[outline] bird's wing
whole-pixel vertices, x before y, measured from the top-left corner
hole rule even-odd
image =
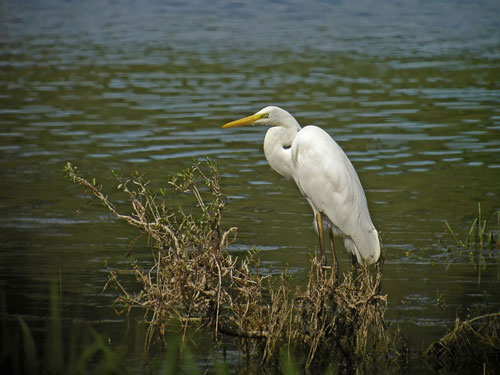
[[[297,134],[292,145],[292,161],[295,168],[294,178],[299,188],[316,211],[322,212],[343,235],[352,239],[363,259],[378,258],[378,254],[373,253],[379,252],[378,236],[370,217],[364,192],[356,172],[350,161],[342,149],[325,131],[318,127],[310,125],[305,127]]]

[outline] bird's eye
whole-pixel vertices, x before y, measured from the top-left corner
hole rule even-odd
[[[269,113],[263,113],[260,118],[262,119],[266,119],[269,118]]]

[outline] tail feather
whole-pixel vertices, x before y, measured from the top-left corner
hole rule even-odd
[[[374,229],[366,235],[360,242],[358,238],[358,244],[350,237],[344,237],[344,244],[347,251],[356,256],[358,263],[363,263],[363,261],[367,261],[371,264],[376,263],[380,256],[380,244],[377,231]]]

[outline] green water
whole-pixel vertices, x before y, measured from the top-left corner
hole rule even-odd
[[[383,287],[389,302],[386,318],[401,325],[415,352],[445,333],[455,320],[457,307],[470,308],[483,303],[486,290],[492,310],[500,307],[498,264],[489,264],[478,287],[476,273],[466,257],[444,251],[452,242],[443,229],[444,218],[463,236],[470,225],[480,202],[485,217],[500,208],[500,7],[497,1],[378,2],[376,7],[369,1],[340,2],[317,1],[305,4],[292,0],[278,3],[190,2],[184,3],[134,2],[0,2],[0,13],[0,280],[10,319],[19,314],[34,326],[44,326],[50,279],[61,281],[64,324],[69,325],[92,323],[115,343],[127,339],[125,317],[115,315],[110,305],[117,294],[112,291],[101,292],[107,276],[105,261],[112,267],[126,267],[125,255],[137,233],[108,215],[99,204],[87,204],[80,190],[63,179],[60,170],[68,160],[106,186],[114,186],[111,169],[146,172],[156,187],[164,185],[167,175],[191,164],[194,159],[214,158],[220,167],[223,187],[230,200],[224,223],[239,227],[238,239],[231,249],[238,254],[254,246],[260,247],[263,263],[278,269],[286,267],[304,279],[308,258],[317,246],[310,209],[294,185],[270,169],[261,150],[265,128],[219,129],[221,124],[253,113],[267,105],[278,105],[290,111],[302,125],[314,123],[330,132],[351,158],[365,189],[374,223],[382,235],[386,256]],[[427,373],[425,366],[417,359],[411,365],[412,373]],[[435,304],[438,289],[447,301],[444,312]],[[350,261],[345,251],[338,251],[343,269]],[[147,254],[147,245],[141,244],[134,252]]]

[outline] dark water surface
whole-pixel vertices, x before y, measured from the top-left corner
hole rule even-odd
[[[113,267],[125,267],[125,255],[136,232],[110,217],[99,204],[87,205],[79,190],[63,180],[60,170],[68,160],[109,187],[114,186],[110,170],[146,172],[155,185],[164,185],[167,175],[208,156],[216,160],[224,177],[223,186],[231,200],[224,222],[240,227],[235,252],[258,246],[263,262],[279,269],[286,266],[304,278],[308,256],[317,248],[310,209],[293,184],[271,171],[261,151],[265,128],[219,129],[220,125],[274,104],[289,110],[304,125],[313,123],[326,129],[348,153],[365,188],[374,223],[382,234],[385,250],[384,289],[389,299],[387,318],[401,325],[414,350],[422,349],[452,326],[458,307],[471,308],[484,302],[484,291],[494,310],[500,307],[499,264],[490,264],[484,271],[481,286],[467,258],[444,250],[451,240],[443,231],[444,218],[464,236],[480,201],[484,217],[500,208],[500,3],[496,1],[289,1],[273,3],[232,1],[148,2],[1,1],[0,6],[0,209],[0,279],[10,319],[18,313],[33,324],[46,321],[49,280],[60,280],[63,293],[63,316],[67,325],[92,323],[115,340],[126,335],[124,317],[115,315],[110,305],[116,295],[111,291],[100,293],[107,277],[105,261]],[[411,365],[414,374],[426,373],[426,367],[417,360]],[[444,312],[435,304],[439,293],[447,300]],[[346,252],[339,253],[343,268],[350,262]]]

